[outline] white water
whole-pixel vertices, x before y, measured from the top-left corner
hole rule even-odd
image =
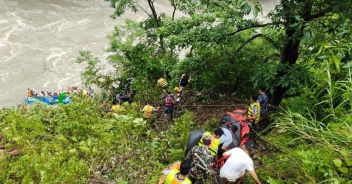
[[[138,20],[144,19],[147,16],[142,12],[136,15],[133,13],[127,13],[124,17],[114,21],[110,17],[113,11],[104,0],[0,0],[0,84],[1,88],[0,99],[0,106],[5,106],[14,105],[20,103],[27,88],[33,88],[38,90],[66,88],[71,85],[81,86],[81,80],[80,75],[84,66],[78,64],[74,62],[79,50],[91,50],[95,56],[107,56],[104,52],[108,44],[107,36],[113,29],[114,25],[121,23],[127,18]],[[172,15],[172,9],[166,0],[157,0],[155,6],[158,12],[163,12],[168,15]],[[274,7],[272,3],[279,0],[265,0],[264,3],[264,13],[266,13],[268,8]],[[146,7],[146,1],[139,0],[141,6]]]
[[[109,17],[113,11],[105,1],[101,0],[0,0],[0,87],[1,85],[0,102],[1,106],[15,105],[23,100],[23,94],[27,88],[32,88],[40,90],[51,89],[65,88],[70,85],[81,85],[80,73],[84,67],[74,62],[79,50],[89,49],[97,56],[102,56],[108,43],[107,35],[112,31],[113,27],[116,22]]]

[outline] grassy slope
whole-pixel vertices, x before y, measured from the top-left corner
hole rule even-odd
[[[183,144],[187,136],[189,127],[192,123],[192,115],[186,113],[183,117],[176,121],[167,131],[161,132],[153,131],[142,118],[138,117],[139,112],[136,106],[128,107],[119,115],[115,117],[111,114],[104,114],[99,106],[89,99],[81,98],[75,100],[76,102],[69,105],[54,107],[39,104],[28,109],[4,109],[0,111],[0,126],[1,134],[6,138],[0,143],[5,147],[0,158],[0,181],[6,183],[16,183],[20,182],[27,183],[83,183],[105,181],[103,182],[116,181],[120,183],[156,183],[160,175],[163,165],[182,156],[183,152]],[[10,156],[13,149],[21,151],[17,156]]]
[[[164,166],[173,161],[182,158],[184,144],[189,130],[197,128],[204,128],[212,130],[221,114],[214,113],[208,122],[194,123],[195,118],[191,113],[187,113],[173,123],[164,131],[155,131],[141,118],[136,105],[126,107],[120,115],[115,116],[101,112],[101,106],[86,98],[80,98],[70,105],[56,107],[37,105],[27,109],[4,109],[0,111],[0,133],[6,138],[0,142],[6,149],[1,151],[0,160],[0,181],[6,183],[30,182],[53,183],[93,183],[115,181],[119,183],[156,183]],[[336,182],[345,183],[351,180],[351,161],[350,157],[351,151],[347,145],[351,145],[351,114],[344,118],[345,124],[334,124],[327,128],[318,128],[318,122],[293,113],[286,113],[275,115],[276,121],[274,131],[267,135],[261,137],[273,148],[267,147],[265,152],[255,155],[256,165],[261,180],[270,183],[301,183]],[[16,156],[11,156],[14,150],[21,152]]]

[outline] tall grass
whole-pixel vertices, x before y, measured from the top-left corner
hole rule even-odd
[[[352,153],[352,81],[351,68],[348,71],[344,80],[333,81],[329,67],[327,68],[324,83],[315,86],[311,88],[320,102],[312,106],[313,108],[298,112],[292,109],[299,109],[295,105],[294,101],[283,111],[274,115],[273,133],[264,138],[280,151],[274,153],[269,157],[263,158],[265,173],[275,177],[295,182],[314,183],[333,183],[331,182],[343,183],[352,180],[352,163],[351,159]],[[297,100],[308,100],[303,97],[296,97]],[[286,170],[274,169],[275,167],[279,168],[283,168]],[[287,167],[277,164],[287,164]],[[323,89],[317,86],[325,86]],[[294,166],[294,168],[289,167],[289,165]],[[268,173],[270,171],[274,173]]]

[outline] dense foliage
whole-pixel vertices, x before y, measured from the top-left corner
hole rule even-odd
[[[192,115],[187,113],[181,118],[176,120],[172,125],[168,125],[168,130],[158,132],[154,130],[140,117],[137,105],[125,106],[123,111],[118,115],[107,114],[101,110],[102,108],[91,100],[86,98],[77,98],[72,104],[55,107],[38,104],[29,108],[21,109],[4,109],[0,111],[0,122],[1,146],[5,146],[5,151],[1,150],[0,159],[0,183],[97,183],[101,182],[134,183],[156,183],[160,176],[162,168],[171,161],[182,158],[184,143],[192,122]],[[16,154],[12,154],[14,150],[18,150]]]
[[[170,89],[176,85],[181,74],[188,73],[191,78],[190,85],[187,90],[192,90],[204,98],[235,94],[240,97],[255,93],[258,86],[266,87],[274,105],[281,105],[280,112],[270,115],[272,124],[268,130],[259,135],[270,151],[262,154],[256,161],[261,180],[271,183],[315,183],[324,182],[347,183],[352,180],[352,149],[352,101],[351,52],[352,46],[351,1],[325,0],[281,0],[278,6],[270,13],[268,22],[261,22],[256,19],[247,19],[248,15],[252,14],[256,17],[261,9],[257,1],[233,0],[192,1],[188,0],[169,0],[170,5],[175,11],[170,15],[159,13],[154,4],[155,0],[146,0],[142,5],[140,1],[128,0],[108,0],[114,8],[113,18],[118,18],[128,10],[145,12],[147,18],[140,22],[127,20],[125,24],[117,26],[110,36],[110,44],[108,60],[115,70],[108,74],[101,71],[99,60],[85,50],[76,61],[88,64],[83,76],[86,86],[94,84],[102,90],[101,101],[110,101],[114,91],[123,91],[129,88],[136,89],[138,99],[155,103],[162,90],[155,87],[157,78],[164,77],[170,82]],[[192,114],[187,114],[177,120],[165,131],[155,132],[140,117],[137,106],[125,107],[123,113],[116,116],[104,113],[96,101],[81,98],[75,103],[55,108],[39,105],[29,109],[5,109],[0,111],[0,123],[1,133],[6,139],[2,142],[8,152],[0,157],[0,180],[9,183],[28,182],[37,182],[49,183],[62,182],[85,183],[89,181],[113,181],[121,183],[156,183],[161,168],[167,163],[182,158],[184,141],[193,126]],[[17,156],[11,156],[11,150],[21,150]],[[202,126],[210,126],[202,122]]]
[[[270,14],[266,22],[260,22],[257,18],[247,19],[251,15],[256,16],[262,11],[258,1],[235,0],[191,1],[186,0],[169,0],[170,7],[174,7],[174,12],[170,14],[160,13],[155,7],[155,1],[149,0],[142,2],[131,0],[109,0],[114,10],[112,18],[118,18],[128,10],[145,13],[146,19],[140,22],[128,20],[124,25],[117,26],[110,38],[111,42],[109,61],[114,65],[118,72],[109,77],[110,83],[116,83],[116,87],[120,81],[130,81],[137,91],[143,91],[153,89],[156,80],[161,77],[168,78],[174,86],[182,73],[190,73],[192,89],[208,97],[215,97],[219,94],[250,94],[259,86],[266,88],[270,93],[273,105],[279,105],[282,99],[294,95],[300,95],[299,87],[308,83],[310,78],[307,66],[313,62],[319,63],[319,60],[310,60],[306,59],[308,55],[321,53],[332,39],[337,39],[335,46],[351,41],[351,13],[348,7],[352,6],[351,1],[325,0],[282,0]],[[338,56],[339,63],[344,64],[348,62],[350,55],[343,54]]]
[[[352,74],[350,69],[344,80],[332,81],[329,69],[323,71],[324,75],[316,79],[317,85],[305,89],[306,91],[303,96],[291,98],[285,100],[287,109],[279,114],[275,115],[275,123],[270,135],[265,136],[265,139],[277,149],[277,151],[262,158],[263,164],[263,173],[272,178],[273,184],[283,180],[288,180],[300,183],[317,183],[321,182],[336,183],[349,183],[352,179],[351,171],[352,167],[352,138],[351,134],[352,130]],[[319,88],[324,85],[323,89]]]

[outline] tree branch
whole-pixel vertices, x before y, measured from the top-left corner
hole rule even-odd
[[[157,25],[159,26],[158,14],[157,16],[157,14],[153,3],[155,2],[151,0],[148,0],[148,4],[152,12],[153,17],[155,20]]]
[[[172,15],[172,19],[173,21],[175,17],[175,13],[177,8],[175,4],[173,2],[172,5],[174,8]]]
[[[157,27],[160,27],[161,23],[160,22],[159,17],[155,9],[154,4],[155,0],[147,0],[148,2],[148,4],[152,12],[153,17],[156,23]],[[160,35],[159,37],[160,49],[162,51],[164,51],[164,43],[163,36]]]
[[[263,62],[266,63],[270,60],[269,59],[277,57],[280,58],[280,54],[278,53],[274,53],[270,55],[265,58]]]
[[[304,20],[306,21],[310,21],[314,19],[322,17],[331,12],[332,12],[332,7],[329,7],[324,9],[322,10],[321,10],[318,12],[309,16]]]
[[[247,44],[248,44],[252,41],[256,39],[257,38],[262,37],[266,40],[270,42],[272,44],[275,42],[272,39],[265,35],[261,33],[259,33],[254,35],[250,38],[243,44],[237,49],[233,55],[234,58]]]
[[[240,28],[234,32],[228,34],[227,36],[231,36],[236,34],[242,31],[243,31],[254,28],[265,27],[270,25],[274,25],[274,23],[267,23],[265,24],[255,24],[247,27],[241,28]]]
[[[138,7],[143,11],[151,18],[153,18],[151,14],[150,14],[142,7],[137,3],[139,2],[134,2],[137,7]]]

